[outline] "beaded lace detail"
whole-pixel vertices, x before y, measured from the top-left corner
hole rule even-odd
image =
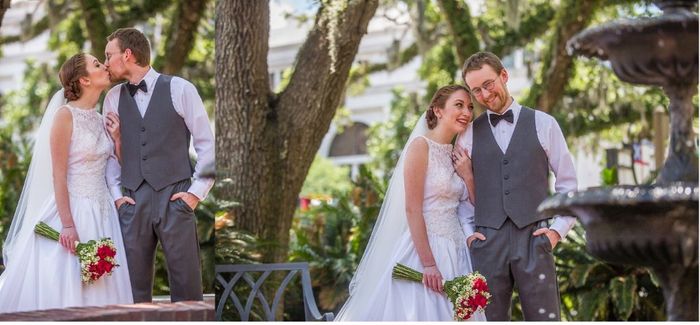
[[[96,199],[104,201],[104,197],[110,196],[105,177],[107,161],[113,149],[113,145],[109,140],[106,130],[103,124],[103,118],[95,109],[85,110],[66,105],[70,109],[73,119],[73,129],[70,146],[67,177],[69,196]]]
[[[429,159],[425,183],[423,213],[428,235],[435,235],[453,240],[459,246],[465,245],[465,236],[457,216],[457,209],[460,199],[465,194],[466,188],[462,180],[456,173],[451,160],[452,144],[441,144],[424,137],[429,145]]]

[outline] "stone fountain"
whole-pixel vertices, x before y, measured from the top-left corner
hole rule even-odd
[[[544,201],[539,208],[540,213],[552,216],[558,214],[577,216],[586,230],[587,249],[592,255],[611,263],[649,267],[661,281],[669,320],[698,320],[698,152],[692,127],[693,112],[692,97],[698,92],[698,28],[697,1],[668,0],[653,2],[664,12],[660,17],[630,20],[619,20],[586,30],[573,37],[568,43],[569,54],[576,54],[609,61],[614,72],[621,80],[635,84],[661,86],[670,100],[669,110],[671,135],[668,156],[654,184],[650,186],[621,186],[601,188],[556,195]]]

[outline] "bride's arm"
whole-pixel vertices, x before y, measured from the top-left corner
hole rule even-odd
[[[59,243],[75,254],[75,242],[79,240],[70,208],[69,196],[67,182],[68,159],[73,126],[72,113],[65,107],[56,112],[51,132],[50,141],[52,165],[53,183],[57,208],[62,225],[59,239]]]
[[[438,269],[429,244],[426,227],[422,212],[423,208],[424,191],[425,179],[427,171],[428,157],[428,145],[425,140],[419,138],[412,142],[407,149],[406,158],[404,169],[404,183],[407,221],[411,237],[424,269],[424,284],[437,292],[442,292],[442,277]]]

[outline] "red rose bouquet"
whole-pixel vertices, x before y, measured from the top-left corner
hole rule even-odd
[[[452,303],[454,308],[454,319],[460,321],[465,321],[471,318],[475,313],[484,311],[491,297],[486,280],[482,275],[477,272],[473,272],[463,276],[458,277],[443,283],[444,291]],[[392,272],[393,279],[402,279],[422,283],[423,274],[407,266],[397,263]]]
[[[78,243],[76,247],[76,251],[81,267],[81,279],[83,283],[90,284],[102,277],[106,275],[111,275],[114,268],[119,266],[114,258],[116,254],[116,248],[113,242],[110,238],[104,238],[97,240],[91,240],[86,243]],[[58,241],[60,233],[42,221],[35,226],[35,233],[52,240]]]

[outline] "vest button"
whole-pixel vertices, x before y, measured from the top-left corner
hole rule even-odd
[[[508,160],[506,159],[504,159],[503,162],[504,165],[507,165],[508,164]]]
[[[509,175],[505,175],[504,178],[506,180],[510,179],[509,178]]]
[[[145,146],[146,144],[145,140],[143,143],[142,141],[142,146]]]
[[[504,194],[505,192],[505,195],[509,195],[510,191],[509,190],[505,190]]]
[[[141,160],[146,161],[147,159],[147,157],[145,156],[141,158],[143,159]]]
[[[145,126],[144,128],[143,126],[141,129],[142,132],[145,132],[146,130]]]

